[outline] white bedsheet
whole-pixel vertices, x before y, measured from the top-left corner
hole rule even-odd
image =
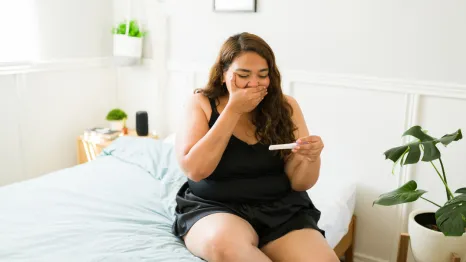
[[[0,188],[0,261],[201,261],[190,253],[181,241],[171,234],[176,192],[186,179],[177,166],[172,145],[148,139],[124,137],[119,139],[106,149],[104,154],[90,163],[58,171],[39,178],[7,186]],[[323,178],[310,192],[315,205],[323,212],[319,225],[325,230],[330,245],[334,247],[345,233],[354,207],[354,188],[348,184],[327,184]]]
[[[348,231],[351,220],[354,212],[356,195],[356,184],[349,178],[343,178],[333,179],[325,176],[324,172],[315,186],[308,191],[308,193],[315,206],[320,210],[322,214],[318,226],[326,231],[326,238],[330,246],[334,248]]]

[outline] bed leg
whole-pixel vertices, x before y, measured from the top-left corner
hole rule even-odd
[[[345,260],[343,261],[348,262],[353,262],[354,256],[353,250],[353,246],[351,245],[345,253]]]
[[[398,251],[397,262],[406,262],[407,260],[408,253],[409,243],[410,238],[408,234],[404,233],[403,232],[400,236],[399,242],[398,245]]]
[[[455,253],[454,252],[451,256],[451,262],[461,262],[461,258]]]

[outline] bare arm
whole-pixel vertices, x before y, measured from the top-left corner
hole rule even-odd
[[[177,139],[176,143],[178,159],[181,166],[189,178],[195,181],[199,181],[209,176],[215,169],[218,164],[225,149],[236,125],[241,115],[234,112],[227,106],[217,120],[213,127],[209,130],[208,120],[201,104],[208,104],[208,99],[201,94],[194,94],[188,102],[186,109],[186,116],[184,119],[185,123],[177,133]]]
[[[321,161],[320,156],[320,152],[323,147],[323,142],[321,146],[320,138],[316,136],[310,136],[304,118],[303,114],[297,102],[294,98],[288,96],[287,99],[293,109],[293,114],[292,119],[296,126],[295,137],[299,138],[298,140],[305,140],[310,144],[304,145],[300,145],[298,150],[293,150],[293,153],[287,158],[285,166],[285,171],[291,182],[292,188],[297,191],[305,191],[314,186],[318,179],[320,172]]]

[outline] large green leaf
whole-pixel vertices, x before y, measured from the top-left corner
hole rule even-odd
[[[392,148],[384,152],[386,159],[392,160],[396,164],[399,160],[401,165],[414,164],[420,161],[421,155],[421,150],[425,151],[424,152],[422,157],[422,161],[427,162],[435,160],[440,158],[441,154],[435,144],[440,143],[446,146],[452,142],[462,139],[462,134],[460,129],[453,133],[444,135],[442,138],[438,139],[430,136],[425,133],[420,126],[413,126],[405,132],[404,131],[403,136],[412,136],[418,139],[418,140],[404,145]],[[404,161],[400,158],[404,157]]]
[[[458,141],[458,140],[462,139],[462,133],[460,128],[459,130],[451,134],[444,135],[443,137],[439,139],[439,140],[442,144],[446,146],[452,142],[454,141]]]
[[[387,206],[395,205],[405,203],[416,201],[419,198],[427,192],[424,190],[417,190],[417,184],[413,179],[399,188],[393,191],[380,195],[378,199],[373,202],[373,206],[375,204]]]
[[[424,132],[420,126],[414,126],[404,132],[403,136],[410,135],[418,139],[420,140],[418,141],[432,141],[436,139],[428,135]]]
[[[466,194],[461,194],[450,200],[442,207],[435,213],[436,217],[437,225],[445,236],[460,236],[465,233],[466,221]]]
[[[461,188],[455,191],[455,193],[462,194],[466,194],[466,186],[465,188]]]

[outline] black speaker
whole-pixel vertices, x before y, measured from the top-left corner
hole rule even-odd
[[[147,136],[148,134],[149,129],[148,124],[148,115],[146,111],[140,111],[136,112],[136,131],[138,136]]]

